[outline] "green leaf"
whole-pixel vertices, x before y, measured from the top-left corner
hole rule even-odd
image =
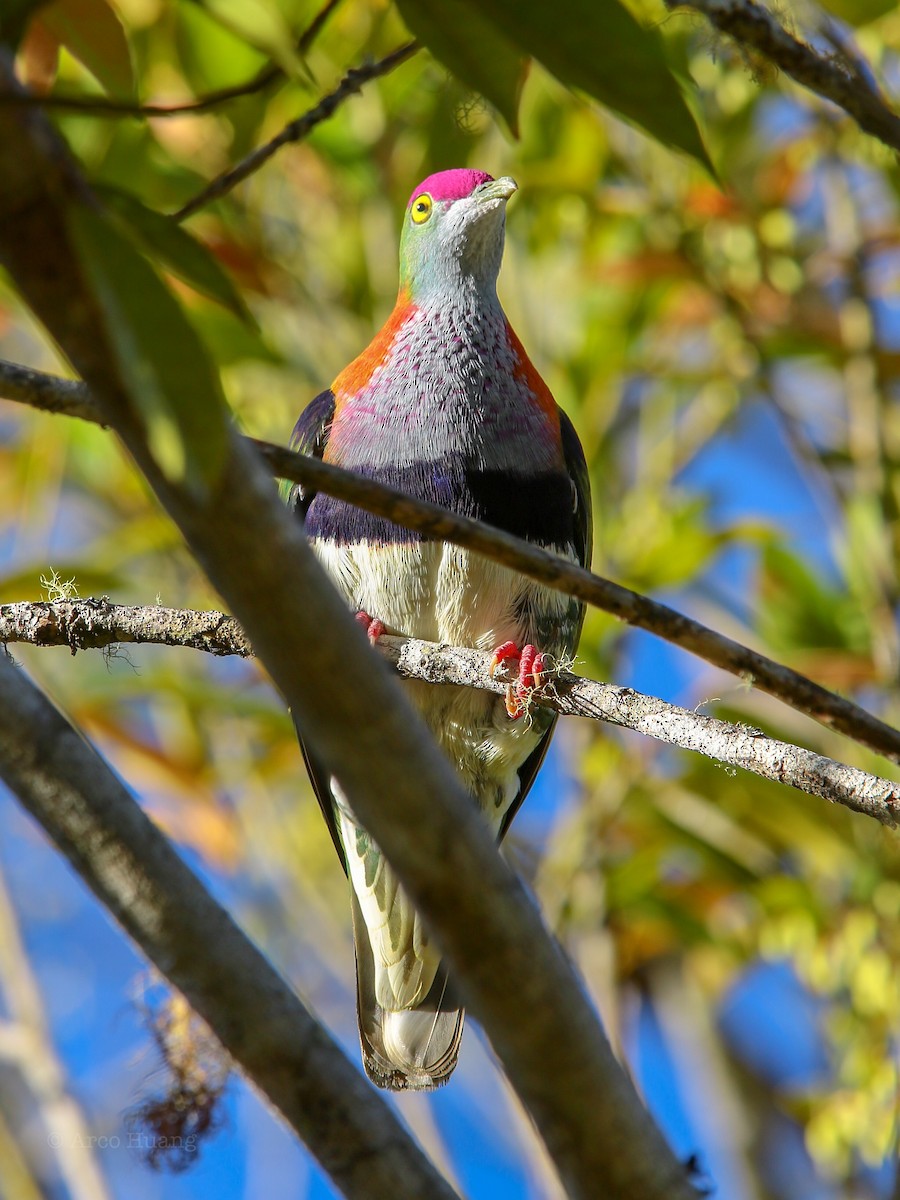
[[[295,76],[302,70],[302,63],[296,51],[297,39],[276,5],[266,0],[204,0],[202,7],[225,27],[245,39],[247,43],[269,54],[287,74]]]
[[[809,564],[791,550],[773,542],[764,549],[761,561],[760,593],[757,608],[757,626],[768,643],[786,655],[804,649],[842,650],[861,655],[868,653],[870,638],[865,612],[854,597],[845,588],[836,586],[814,573]]]
[[[503,35],[527,54],[533,56],[563,83],[582,90],[637,125],[664,144],[686,152],[715,173],[693,116],[679,85],[669,68],[661,36],[654,30],[645,29],[618,0],[556,0],[555,4],[540,0],[479,0],[479,12],[496,26]],[[474,0],[465,0],[467,9],[474,11]]]
[[[123,27],[118,17],[106,0],[55,0],[40,10],[41,18],[47,29],[91,72],[106,91],[114,96],[127,97],[133,96],[134,82],[130,50]]]
[[[113,188],[101,187],[95,189],[105,203],[125,224],[146,252],[157,258],[178,277],[204,295],[220,303],[248,323],[255,324],[240,294],[220,264],[205,246],[169,217],[145,205],[132,194]]]
[[[69,209],[70,228],[84,269],[98,301],[116,357],[118,369],[145,428],[150,452],[166,478],[175,483],[183,483],[200,495],[218,477],[227,449],[226,409],[220,385],[201,340],[153,268],[105,216],[79,203]]]
[[[822,0],[822,7],[839,18],[854,26],[860,26],[875,20],[896,8],[896,0]]]
[[[267,64],[269,56],[247,44],[246,40],[225,27],[204,9],[194,4],[180,4],[172,12],[176,20],[174,42],[183,71],[195,94],[205,90],[212,90],[244,83]]]
[[[479,93],[497,108],[514,136],[518,137],[518,110],[522,87],[527,73],[528,60],[493,23],[482,16],[481,11],[466,0],[395,0],[406,26],[432,53],[437,59],[465,84]]]

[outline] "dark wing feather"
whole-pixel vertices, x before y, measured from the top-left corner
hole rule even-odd
[[[563,410],[559,408],[562,446],[566,468],[573,485],[574,533],[574,548],[579,564],[589,569],[591,560],[593,528],[589,473],[581,444],[572,422]],[[503,839],[530,789],[547,753],[557,720],[554,716],[541,740],[518,771],[520,786],[517,796],[505,814],[500,829],[499,840]],[[573,630],[572,650],[577,643],[584,617],[584,604],[577,604],[577,622]]]
[[[295,729],[306,769],[321,811],[344,871],[347,875],[347,869],[343,845],[336,818],[333,799],[329,785],[329,775],[318,761],[312,755],[304,739],[299,726],[295,720]]]
[[[292,450],[319,458],[323,457],[330,433],[335,407],[334,394],[329,388],[317,395],[302,412],[295,426],[289,443]],[[303,485],[287,482],[283,487],[283,496],[289,508],[303,520],[316,493]]]
[[[593,523],[589,474],[583,450],[576,431],[570,419],[564,411],[560,409],[561,438],[566,468],[573,484],[575,501],[575,548],[578,561],[585,568],[590,568],[592,555]]]
[[[301,414],[294,428],[290,442],[291,449],[322,459],[328,441],[334,412],[334,395],[328,388],[316,396]],[[310,752],[295,721],[298,739],[310,780],[333,842],[346,873],[344,852],[334,812],[328,774]],[[315,495],[314,491],[298,484],[288,484],[284,489],[283,496],[290,509],[303,521]]]

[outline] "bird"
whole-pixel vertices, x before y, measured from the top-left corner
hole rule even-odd
[[[405,209],[400,242],[400,281],[396,306],[370,344],[303,411],[292,434],[291,447],[508,532],[588,567],[592,527],[588,469],[576,431],[530,360],[501,307],[496,286],[504,247],[506,204],[518,187],[513,179],[459,167],[430,175],[414,190]],[[322,492],[294,484],[287,498],[318,558],[374,644],[383,632],[492,651],[491,674],[503,663],[516,677],[503,694],[405,679],[403,686],[499,842],[503,838],[544,760],[557,717],[551,710],[528,702],[556,665],[572,660],[583,622],[584,605],[473,552],[397,525]],[[318,762],[297,727],[307,770],[349,882],[356,961],[358,1026],[364,1067],[373,1084],[392,1090],[430,1090],[447,1081],[457,1062],[464,1021],[462,1002],[432,937],[379,848],[357,818],[337,779]]]

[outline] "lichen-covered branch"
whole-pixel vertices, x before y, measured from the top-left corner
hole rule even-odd
[[[431,1166],[399,1122],[265,958],[210,895],[99,754],[12,662],[0,651],[0,775],[143,952],[184,995],[247,1075],[270,1097],[348,1198],[380,1200],[389,1195],[414,1200],[426,1195],[451,1200],[456,1194]]]
[[[900,785],[797,746],[765,736],[761,731],[703,715],[627,688],[582,678],[568,671],[558,669],[529,701],[566,715],[579,716],[618,725],[845,806],[893,827],[900,816]],[[173,609],[156,606],[121,606],[91,599],[0,605],[0,642],[69,647],[72,652],[124,642],[190,647],[218,655],[252,655],[252,648],[238,623],[226,614]],[[503,693],[508,681],[504,669],[489,675],[490,655],[481,651],[386,635],[379,639],[376,649],[404,676],[436,684],[452,684]]]
[[[834,54],[822,54],[784,28],[777,16],[755,0],[665,0],[666,6],[672,11],[693,10],[702,14],[721,32],[731,37],[741,46],[764,58],[805,88],[842,109],[865,131],[900,153],[900,118],[886,103],[873,81],[870,69],[865,69],[840,47]]]
[[[202,650],[217,656],[232,655],[249,656],[253,653],[245,634],[235,619],[221,612],[184,610],[154,605],[129,606],[112,604],[104,599],[89,598],[40,602],[22,602],[0,605],[0,644],[21,643],[39,646],[68,646],[72,651],[105,648],[111,645],[125,643],[157,644]]]
[[[848,699],[831,692],[796,671],[757,652],[652,599],[599,576],[498,529],[453,513],[332,465],[272,444],[250,439],[274,474],[341,498],[400,524],[476,551],[550,587],[575,596],[676,645],[737,676],[830,727],[896,761],[900,761],[900,732]],[[0,396],[54,412],[53,377],[0,361]],[[100,420],[100,410],[86,389],[73,393],[70,381],[58,381],[67,385],[64,395],[78,396],[78,417]],[[31,389],[27,376],[37,376],[40,386]]]

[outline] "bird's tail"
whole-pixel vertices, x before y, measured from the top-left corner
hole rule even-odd
[[[424,999],[413,1007],[392,1011],[381,1006],[376,999],[374,958],[370,938],[357,897],[351,887],[354,941],[356,953],[358,1023],[364,1066],[369,1077],[377,1086],[393,1090],[431,1090],[446,1082],[457,1063],[465,1015],[443,966],[439,967],[432,984]]]

